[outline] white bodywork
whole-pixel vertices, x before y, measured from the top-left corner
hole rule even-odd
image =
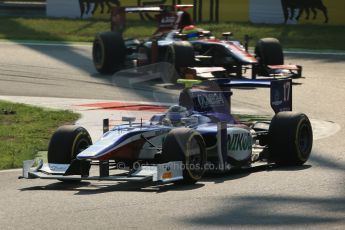
[[[241,161],[247,159],[251,156],[252,152],[253,139],[251,134],[249,130],[241,128],[233,127],[227,129],[228,137],[227,144],[228,156],[229,156],[239,161]]]

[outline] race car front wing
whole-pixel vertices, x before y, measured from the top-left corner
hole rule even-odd
[[[34,160],[28,160],[23,162],[23,169],[22,176],[18,178],[33,179],[39,178],[42,179],[55,179],[65,181],[95,180],[114,181],[126,181],[145,182],[150,181],[155,182],[168,183],[184,179],[183,178],[183,166],[181,161],[174,161],[166,163],[161,164],[149,165],[142,165],[134,170],[125,173],[106,176],[90,176],[70,175],[66,175],[68,170],[70,166],[69,164],[56,164],[44,163],[40,160],[37,167],[32,168],[35,162]]]

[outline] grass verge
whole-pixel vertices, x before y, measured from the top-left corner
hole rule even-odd
[[[345,26],[305,25],[277,25],[242,23],[221,23],[219,24],[200,24],[199,27],[212,31],[216,36],[220,36],[222,32],[229,31],[233,32],[236,38],[242,40],[245,34],[252,36],[251,46],[254,46],[256,41],[260,38],[267,37],[275,37],[280,40],[284,48],[293,48],[317,50],[345,50],[345,43],[342,41],[345,36]],[[40,18],[18,18],[2,17],[0,21],[0,39],[17,40],[38,40],[68,42],[92,42],[96,32],[109,31],[110,24],[108,19],[87,19],[81,20],[77,19],[73,20],[68,19]],[[156,23],[142,22],[132,19],[127,22],[127,28],[124,34],[125,37],[142,38],[150,36],[156,28]]]
[[[0,101],[0,169],[18,168],[22,166],[22,160],[34,159],[37,153],[48,149],[49,140],[52,134],[58,126],[66,124],[72,124],[79,118],[79,114],[74,113],[67,111],[48,110],[36,107],[29,106],[21,104],[16,104],[8,102]]]
[[[52,134],[59,126],[66,124],[72,124],[79,118],[79,114],[74,113],[67,111],[47,110],[42,108],[2,101],[0,101],[0,170],[3,169],[17,168],[22,166],[22,162],[25,160],[37,158],[42,158],[46,160],[49,141]],[[241,115],[236,113],[235,118],[240,121],[247,124],[251,124],[255,121],[265,121],[270,120],[270,116]]]
[[[0,2],[45,2],[48,0],[0,0]]]

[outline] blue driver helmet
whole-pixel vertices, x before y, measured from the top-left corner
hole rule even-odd
[[[185,118],[189,116],[189,112],[186,107],[181,106],[177,105],[172,105],[168,110],[165,118],[169,120],[173,126],[179,126],[183,125],[182,122],[182,118]]]

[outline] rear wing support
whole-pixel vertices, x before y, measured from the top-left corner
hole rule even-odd
[[[284,80],[276,80],[271,82],[271,88],[270,86],[271,91],[270,96],[270,101],[271,107],[275,113],[281,112],[284,111],[292,111],[292,80],[290,79],[286,79]]]

